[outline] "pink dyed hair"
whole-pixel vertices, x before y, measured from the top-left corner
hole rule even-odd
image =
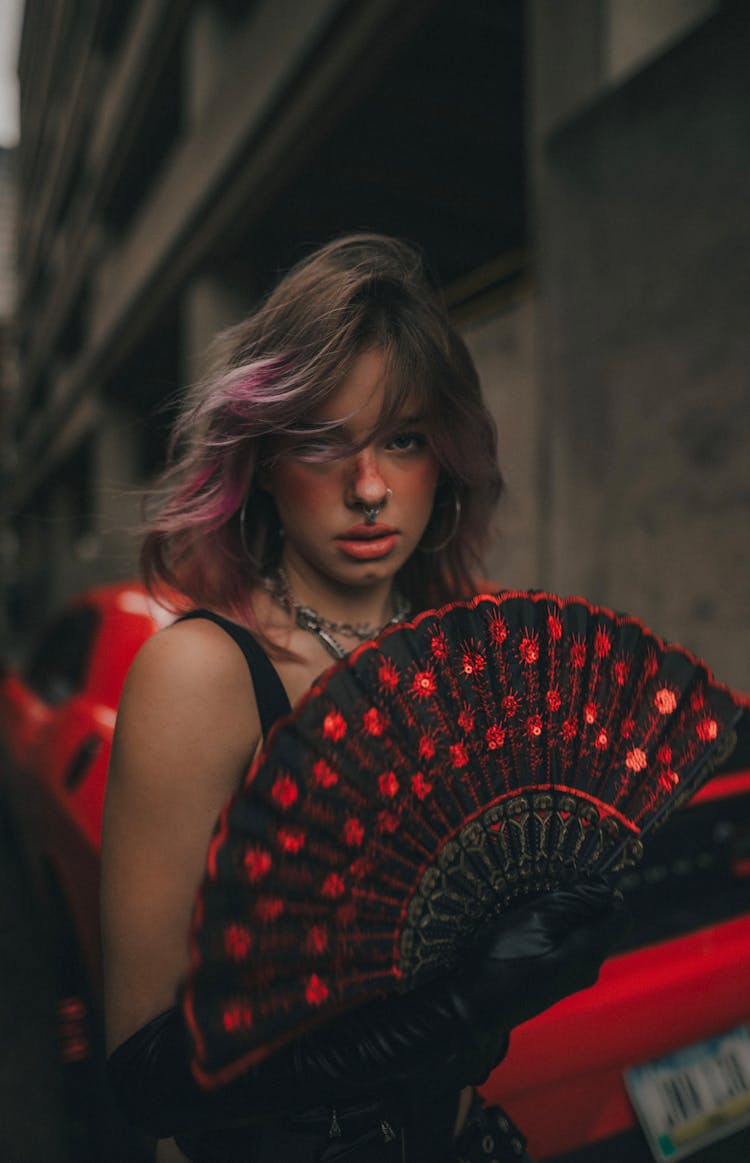
[[[218,338],[216,372],[187,395],[170,440],[167,466],[153,495],[154,505],[140,555],[146,584],[162,601],[172,590],[185,597],[173,601],[177,608],[198,606],[227,611],[256,629],[249,595],[278,559],[281,532],[272,499],[258,483],[258,470],[268,453],[270,438],[291,433],[342,383],[358,355],[376,346],[386,354],[385,401],[379,427],[390,424],[408,398],[425,418],[427,435],[443,468],[434,508],[420,547],[403,568],[396,582],[417,610],[473,592],[472,572],[481,560],[491,512],[502,490],[494,423],[482,399],[477,373],[465,344],[450,323],[438,293],[427,277],[420,255],[411,245],[383,235],[359,234],[332,241],[292,268],[253,315]],[[462,503],[457,528],[454,495]],[[246,498],[244,537],[239,517]]]

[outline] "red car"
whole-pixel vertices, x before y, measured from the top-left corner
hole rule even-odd
[[[139,584],[127,583],[92,588],[73,601],[40,637],[27,664],[18,672],[7,668],[0,678],[0,741],[3,752],[2,776],[15,825],[28,864],[74,930],[85,967],[96,990],[100,982],[98,891],[100,832],[106,776],[117,707],[125,675],[138,649],[156,630],[174,618],[155,603]]]
[[[38,998],[39,1006],[55,1006],[60,1070],[53,1088],[62,1102],[50,1100],[51,1135],[80,1163],[149,1163],[153,1151],[123,1121],[104,1083],[98,890],[101,822],[106,776],[117,707],[125,675],[140,645],[174,617],[154,603],[138,583],[128,583],[94,588],[75,598],[41,635],[27,663],[17,671],[5,667],[0,674],[0,805],[11,818],[10,838],[16,841],[20,866],[28,875],[38,907],[32,927],[47,956],[45,976],[54,995]],[[54,1055],[54,1044],[38,1046],[39,1068],[49,1076],[48,1059]],[[29,1088],[39,1086],[32,1067]]]
[[[599,983],[514,1031],[509,1054],[484,1087],[484,1095],[506,1107],[527,1135],[533,1158],[564,1163],[638,1163],[653,1158],[631,1102],[631,1093],[650,1118],[656,1157],[676,1160],[712,1134],[726,1134],[720,1108],[750,1121],[750,1063],[747,1030],[750,1025],[750,772],[742,770],[716,778],[648,844],[645,861],[622,881],[635,920],[627,945],[605,964]],[[90,590],[72,603],[42,638],[23,673],[6,672],[0,680],[0,735],[6,754],[13,803],[22,835],[78,946],[96,996],[100,980],[97,885],[102,804],[116,707],[127,669],[142,642],[173,617],[155,605],[139,585],[125,584]],[[739,1131],[692,1155],[693,1163],[750,1159],[750,1132]],[[708,1098],[701,1090],[703,1074],[715,1084]],[[646,1064],[671,1054],[658,1068]],[[75,1038],[68,1049],[75,1058]]]

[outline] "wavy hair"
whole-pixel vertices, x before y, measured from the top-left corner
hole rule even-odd
[[[213,374],[188,392],[170,438],[167,465],[153,492],[140,563],[148,586],[163,602],[170,591],[184,595],[185,604],[230,611],[257,631],[249,595],[278,562],[282,536],[273,500],[259,483],[259,469],[266,463],[272,438],[309,430],[310,417],[346,378],[359,354],[376,347],[385,354],[384,402],[376,430],[389,426],[407,400],[418,409],[441,468],[434,508],[420,544],[395,581],[416,610],[472,593],[472,574],[481,561],[492,510],[501,493],[494,422],[483,401],[478,376],[467,347],[451,324],[438,291],[427,275],[420,253],[407,243],[379,234],[354,234],[330,242],[293,267],[249,318],[218,337]]]

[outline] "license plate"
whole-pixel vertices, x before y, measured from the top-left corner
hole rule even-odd
[[[727,1033],[679,1050],[662,1058],[628,1069],[624,1075],[626,1087],[655,1159],[660,1163],[675,1163],[710,1143],[719,1140],[750,1123],[750,1033],[747,1027],[741,1026]]]

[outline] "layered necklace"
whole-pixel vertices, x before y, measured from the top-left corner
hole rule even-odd
[[[377,637],[386,627],[403,622],[410,612],[410,603],[397,591],[393,590],[394,614],[380,626],[364,623],[353,624],[345,621],[334,621],[325,617],[313,608],[302,604],[294,593],[286,573],[279,565],[275,572],[266,582],[268,590],[277,603],[294,614],[296,624],[299,628],[316,636],[323,644],[329,654],[336,659],[344,659],[348,652],[337,639],[336,635],[354,638],[361,642]]]

